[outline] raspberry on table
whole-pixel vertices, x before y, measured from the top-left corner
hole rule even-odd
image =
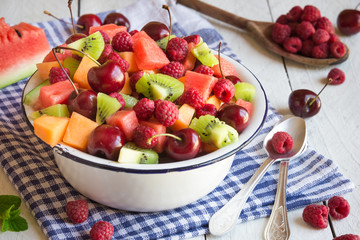
[[[126,32],[119,32],[113,37],[112,42],[112,46],[116,51],[120,52],[129,51],[133,51],[133,41],[130,33]]]
[[[204,105],[206,100],[204,98],[196,88],[189,88],[182,94],[178,101],[180,105],[185,104],[185,103],[195,108],[195,109],[202,108]]]
[[[290,151],[293,147],[294,143],[292,137],[286,132],[285,132],[279,131],[281,132],[276,132],[273,136],[271,140],[271,144],[273,148],[277,153],[284,154]]]
[[[322,29],[326,30],[329,34],[334,34],[335,32],[334,28],[330,20],[326,17],[320,17],[317,21],[316,26],[315,24],[317,30],[318,29]]]
[[[54,84],[54,83],[67,80],[67,77],[63,70],[59,67],[53,67],[50,69],[49,76],[49,80],[50,84]],[[64,67],[65,72],[70,76],[70,72],[69,69],[65,68]]]
[[[125,106],[126,103],[124,99],[121,94],[117,92],[112,92],[114,93],[109,94],[109,96],[117,99],[121,105],[121,108],[118,110],[122,110]]]
[[[180,62],[185,59],[189,51],[188,48],[188,44],[186,40],[181,38],[175,37],[176,38],[172,38],[168,43],[166,50],[166,54],[170,61],[176,61]]]
[[[350,234],[344,234],[346,235],[342,235],[335,238],[332,240],[360,240],[360,237],[358,235]]]
[[[105,43],[106,44],[110,44],[111,40],[108,34],[102,30],[98,30],[101,34]]]
[[[201,41],[201,37],[198,35],[190,35],[183,38],[188,42],[186,43],[194,43],[196,45],[200,43]]]
[[[306,21],[312,22],[316,22],[321,16],[320,10],[316,7],[311,5],[307,5],[304,7],[303,14],[301,16],[301,20]]]
[[[106,221],[99,221],[93,225],[90,231],[90,236],[91,240],[110,240],[112,237],[113,236],[114,228],[112,224]]]
[[[329,209],[327,206],[321,205],[312,204],[305,207],[305,208],[302,215],[304,221],[316,228],[322,229],[327,228],[328,224],[328,217]]]
[[[291,30],[289,26],[288,25],[284,25],[277,23],[275,23],[272,30],[272,40],[275,42],[279,44],[283,43],[284,40],[290,36],[291,32]]]
[[[227,103],[228,102],[234,97],[235,93],[235,89],[234,84],[229,80],[223,78],[216,82],[216,83],[213,90],[216,97],[222,101]]]
[[[305,40],[309,38],[315,33],[315,29],[313,25],[308,21],[302,21],[301,23],[297,25],[295,32],[296,32],[296,36],[297,36],[303,40]]]
[[[320,59],[325,58],[327,58],[329,55],[329,47],[328,43],[323,43],[319,45],[315,45],[313,48],[312,53],[312,57]]]
[[[290,21],[296,21],[300,20],[300,16],[301,17],[303,13],[303,9],[299,6],[294,6],[286,15],[287,19]]]
[[[346,48],[344,44],[342,42],[338,41],[336,42],[332,42],[330,45],[330,53],[333,57],[338,58],[339,58],[343,57],[346,53]]]
[[[343,83],[345,80],[345,73],[341,70],[337,68],[334,68],[329,71],[331,72],[329,72],[327,77],[328,79],[330,78],[333,80],[329,83],[333,85],[338,85]]]
[[[318,45],[322,43],[324,43],[328,41],[330,37],[329,33],[326,30],[322,29],[317,29],[313,35],[312,38],[315,44]]]
[[[179,116],[179,111],[176,105],[170,101],[162,100],[163,101],[159,101],[156,105],[155,112],[155,117],[160,123],[166,127],[173,125],[178,118]]]
[[[214,74],[214,70],[209,67],[210,66],[203,65],[199,65],[193,70],[196,72],[212,76]]]
[[[133,92],[136,92],[136,87],[135,87],[138,80],[143,76],[144,72],[145,71],[138,71],[134,73],[130,76],[129,81],[130,86]]]
[[[314,46],[314,43],[312,39],[308,39],[304,41],[303,40],[303,44],[301,50],[301,54],[305,56],[310,57],[312,56],[312,50]]]
[[[329,212],[332,218],[337,219],[342,219],[348,216],[350,212],[350,206],[347,200],[340,196],[335,196],[331,198],[330,198],[328,202]]]
[[[133,109],[138,119],[143,120],[148,120],[153,116],[155,109],[155,105],[153,100],[146,98],[142,98],[134,105]]]
[[[155,135],[156,135],[156,131],[152,128],[148,126],[145,126],[141,125],[137,127],[136,127],[133,132],[133,141],[138,147],[146,149],[150,149],[154,147],[158,142],[158,138],[154,137],[151,141],[148,141],[148,139]]]
[[[196,109],[196,118],[199,118],[200,116],[209,115],[216,116],[217,110],[216,106],[213,104],[205,104],[204,106],[198,109]]]
[[[286,39],[285,39],[283,43],[283,46],[285,50],[292,53],[296,53],[300,51],[302,47],[302,42],[300,38],[296,37],[290,37]]]
[[[121,57],[118,53],[113,51],[114,52],[112,52],[108,55],[107,60],[113,60],[117,62],[120,66],[122,71],[123,71],[123,73],[127,72],[127,70],[128,70],[130,66],[128,62]]]
[[[160,73],[168,75],[177,79],[181,77],[185,74],[185,69],[184,65],[177,61],[173,61],[164,66],[160,69]]]
[[[88,219],[88,204],[86,200],[84,199],[78,199],[80,200],[71,201],[67,202],[66,206],[65,207],[66,213],[69,219],[74,223],[81,223]]]

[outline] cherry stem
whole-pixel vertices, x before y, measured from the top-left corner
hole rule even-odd
[[[168,39],[168,43],[170,40],[170,39],[172,31],[172,20],[169,6],[167,5],[163,5],[162,8],[167,10],[168,12],[170,24],[169,34]],[[166,47],[167,49],[167,46]]]
[[[332,82],[332,78],[329,78],[327,82],[316,96],[309,104],[310,107],[316,100],[322,92],[326,87],[328,84]]]
[[[224,79],[224,77],[221,66],[221,59],[220,54],[221,50],[220,52],[222,43],[221,41],[219,44],[218,53],[218,55],[219,67],[222,78]]]
[[[45,10],[44,9],[44,14],[46,14],[62,22],[66,24],[73,24],[68,22],[67,22],[62,19],[58,18],[49,12]],[[84,26],[76,24],[74,24],[75,26],[81,29],[85,28],[84,27]]]
[[[72,12],[72,8],[71,7],[73,0],[68,0],[68,7],[70,11],[71,18],[73,30],[73,33],[76,33],[75,24],[74,25],[74,20]]]
[[[58,58],[56,54],[57,50],[58,47],[55,48],[54,49],[53,47],[52,52],[55,57],[55,58],[62,70],[65,74],[67,78],[70,82],[72,86],[73,87],[76,94],[77,95],[79,95],[79,92],[74,83],[71,79],[70,77],[65,70]]]
[[[157,137],[163,136],[167,136],[172,137],[179,141],[181,141],[183,140],[179,137],[173,134],[167,133],[162,133],[164,134],[160,134],[154,135],[149,138],[148,138],[146,143],[149,145],[150,145],[152,140]]]

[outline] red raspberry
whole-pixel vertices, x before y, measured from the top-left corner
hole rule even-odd
[[[309,22],[308,21],[304,21],[297,25],[295,32],[296,32],[296,36],[300,37],[303,40],[305,40],[309,38],[315,33],[315,29],[313,25]]]
[[[286,15],[284,14],[282,15],[281,15],[277,18],[275,22],[283,25],[287,25],[288,24],[288,20]]]
[[[312,38],[315,44],[318,45],[320,44],[328,41],[330,37],[329,33],[326,30],[322,29],[317,29],[313,35]]]
[[[138,71],[134,73],[133,73],[129,79],[129,83],[132,90],[132,91],[136,92],[136,87],[135,87],[138,80],[143,76],[144,72],[142,71]]]
[[[205,115],[209,115],[216,116],[217,110],[216,106],[213,104],[205,104],[202,108],[196,109],[196,117],[199,118],[201,116]]]
[[[329,83],[333,85],[338,85],[343,83],[345,80],[345,73],[341,70],[337,68],[333,68],[328,74],[327,79],[331,78],[333,80]]]
[[[340,39],[339,38],[335,33],[333,34],[330,33],[330,37],[328,42],[331,43],[336,42],[340,42]]]
[[[97,61],[102,64],[106,62],[108,60],[108,56],[113,52],[113,48],[112,48],[111,44],[105,44],[105,45],[104,49],[102,53]]]
[[[95,223],[91,229],[90,232],[90,236],[91,240],[109,240],[112,238],[114,230],[113,226],[111,223],[104,221],[100,221],[96,223]]]
[[[168,57],[170,61],[176,61],[180,62],[185,59],[188,53],[188,44],[186,40],[185,39],[179,38],[175,37],[177,38],[172,38],[168,43],[166,51],[167,57]]]
[[[230,80],[226,79],[220,79],[215,85],[213,89],[214,95],[219,99],[222,101],[227,103],[228,102],[232,99],[235,93],[235,89],[233,84]]]
[[[332,42],[330,45],[330,52],[332,56],[336,58],[340,58],[346,54],[346,48],[344,44],[343,43],[338,41],[339,42]]]
[[[126,32],[119,32],[113,37],[112,42],[112,46],[116,51],[120,52],[129,51],[133,51],[132,46],[133,48],[133,41],[131,36],[130,33]]]
[[[340,196],[335,196],[331,198],[330,198],[328,202],[329,212],[332,218],[333,217],[335,219],[342,219],[348,216],[350,212],[350,206],[347,200]]]
[[[322,29],[326,30],[330,35],[330,33],[333,34],[335,33],[334,27],[333,26],[329,19],[326,17],[322,17],[318,19],[316,25],[315,24],[317,30],[318,29]]]
[[[183,38],[188,42],[186,43],[194,43],[195,45],[195,46],[201,42],[201,37],[198,35],[191,35]]]
[[[84,199],[78,199],[80,200],[71,201],[67,202],[66,206],[65,207],[67,215],[72,222],[75,223],[81,223],[88,219],[88,204],[86,200]]]
[[[164,66],[160,69],[160,73],[168,75],[175,78],[179,78],[183,76],[185,72],[185,68],[180,62],[174,61]]]
[[[127,69],[128,71],[130,65],[129,64],[126,60],[124,60],[117,52],[113,52],[109,54],[107,60],[113,60],[119,63],[120,66],[122,71],[123,71],[123,73],[127,72]]]
[[[316,228],[325,229],[328,225],[328,215],[329,209],[327,206],[321,205],[312,204],[305,207],[305,208],[302,215],[304,221]]]
[[[276,132],[273,136],[271,140],[271,143],[274,150],[278,153],[283,154],[288,152],[292,149],[294,144],[293,141],[292,137],[286,132],[283,132],[279,131],[281,132]]]
[[[118,110],[122,110],[125,106],[126,103],[124,99],[121,94],[117,92],[112,92],[114,93],[109,94],[109,96],[117,99],[121,105],[121,108]]]
[[[358,235],[350,234],[344,234],[346,235],[342,235],[335,238],[332,240],[360,240],[360,237]]]
[[[327,58],[329,55],[329,47],[328,43],[322,43],[322,44],[314,46],[312,52],[312,57],[317,58]]]
[[[300,20],[300,16],[301,17],[303,13],[303,9],[299,6],[294,6],[286,15],[287,19],[290,21],[296,21]]]
[[[98,30],[101,34],[105,43],[106,44],[110,44],[111,40],[108,34],[102,30]]]
[[[277,43],[280,44],[287,38],[290,36],[291,32],[291,30],[289,26],[288,25],[284,25],[277,23],[275,23],[272,30],[272,40]]]
[[[283,46],[285,50],[292,53],[296,53],[301,50],[302,46],[302,42],[300,38],[296,37],[290,37],[284,40],[286,41],[283,42]]]
[[[132,36],[140,31],[137,30],[133,30],[128,33]]]
[[[206,100],[204,98],[200,93],[198,89],[194,88],[190,88],[186,90],[179,99],[178,101],[180,105],[185,104],[185,103],[195,108],[195,109],[202,108],[204,105]]]
[[[176,105],[173,103],[169,101],[167,101],[163,100],[165,101],[160,101],[157,105],[155,111],[155,116],[158,121],[163,125],[166,127],[173,125],[178,118],[179,116],[179,111]]]
[[[214,70],[209,67],[205,65],[199,65],[193,70],[196,72],[212,76],[214,74]]]
[[[147,98],[143,98],[137,102],[134,106],[133,109],[135,112],[138,119],[143,120],[149,120],[152,116],[155,110],[155,106],[154,101],[151,100]]]
[[[304,8],[303,14],[301,16],[301,20],[306,21],[312,22],[316,22],[321,16],[321,14],[318,8],[314,6],[310,5],[306,5]]]
[[[158,142],[158,138],[156,137],[150,140],[152,141],[148,142],[148,139],[155,135],[156,135],[156,131],[152,128],[148,126],[145,126],[141,125],[137,127],[136,127],[133,132],[133,141],[138,147],[146,149],[150,149],[154,147],[157,143]]]
[[[312,39],[308,39],[304,41],[302,46],[301,51],[302,55],[309,57],[313,56],[312,55],[312,50],[314,46],[314,43]]]
[[[291,30],[291,34],[289,35],[293,35],[296,36],[296,29],[299,24],[300,23],[294,22],[289,22],[287,25],[289,26]]]
[[[67,77],[63,70],[59,67],[53,67],[50,69],[49,76],[49,80],[50,84],[54,84],[54,83],[67,80]],[[68,75],[69,76],[70,76],[70,72],[69,69],[65,68],[64,69]]]

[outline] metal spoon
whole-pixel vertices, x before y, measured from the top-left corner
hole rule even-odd
[[[251,178],[235,196],[217,212],[210,218],[209,227],[210,233],[214,235],[221,235],[229,231],[235,225],[238,218],[250,194],[266,172],[269,167],[276,161],[281,161],[281,160],[294,158],[300,155],[304,146],[306,143],[306,134],[305,121],[301,118],[297,117],[293,117],[283,121],[277,125],[274,126],[272,130],[268,133],[263,142],[263,146],[269,157],[267,158]],[[275,133],[281,131],[289,133],[292,137],[294,141],[294,145],[292,150],[286,154],[280,154],[275,152],[272,148],[270,141]]]
[[[275,199],[275,200],[269,220],[267,224],[264,232],[264,236],[265,240],[288,240],[290,236],[290,229],[288,221],[287,213],[286,198],[286,192],[288,169],[289,163],[289,159],[285,159],[287,160],[282,160],[280,164],[279,177]],[[301,151],[300,155],[306,150],[307,146],[306,141],[307,136],[305,131],[305,143]],[[282,118],[279,123],[288,119],[294,116],[287,115]]]

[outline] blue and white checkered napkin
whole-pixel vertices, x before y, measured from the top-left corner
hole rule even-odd
[[[262,142],[266,134],[281,117],[274,109],[270,107],[266,122],[260,133],[244,150],[237,153],[232,167],[226,178],[213,192],[194,203],[174,210],[155,213],[134,213],[115,210],[88,200],[90,209],[88,221],[75,225],[68,221],[64,208],[67,201],[82,198],[80,194],[70,186],[62,176],[54,161],[54,157],[50,148],[35,137],[29,129],[22,116],[20,104],[22,89],[27,80],[23,80],[0,91],[0,164],[27,203],[48,238],[53,239],[87,239],[92,225],[99,220],[103,220],[111,222],[115,228],[114,239],[178,239],[196,236],[207,233],[210,216],[221,207],[234,195],[241,189],[242,185],[246,183],[267,156],[262,148]],[[301,157],[291,162],[288,177],[287,201],[289,210],[299,208],[309,204],[326,200],[335,195],[340,195],[353,190],[353,184],[338,171],[338,167],[330,160],[309,148]],[[246,221],[270,215],[275,194],[279,169],[279,164],[275,164],[269,170],[251,195],[240,217],[239,222]],[[193,34],[199,34],[211,47],[216,48],[222,38],[207,21],[200,17],[197,13],[182,6],[172,6],[172,14],[175,24],[173,25],[174,33],[179,36]],[[128,17],[132,25],[131,29],[139,29],[147,22],[151,20],[158,20],[168,22],[167,12],[161,9],[163,2],[159,0],[140,0],[135,5],[119,10]],[[70,32],[69,27],[58,21],[52,21],[36,24],[44,29],[52,46],[63,43]],[[223,53],[237,59],[225,43]],[[103,18],[107,13],[102,13],[99,15]]]

